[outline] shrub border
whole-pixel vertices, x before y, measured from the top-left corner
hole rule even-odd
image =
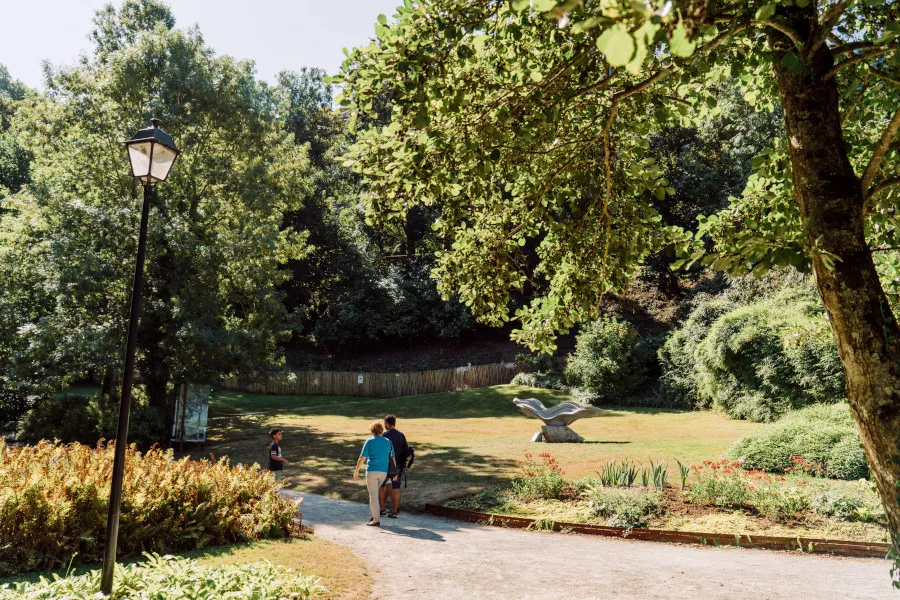
[[[637,528],[626,528],[563,522],[553,522],[552,530],[611,537],[618,537],[649,541],[781,550],[798,551],[809,553],[864,557],[885,558],[891,547],[890,543],[863,542],[795,537],[734,535]],[[432,515],[484,525],[521,529],[536,528],[539,522],[541,530],[548,530],[547,519],[530,519],[485,513],[466,509],[452,508],[434,504],[426,504],[425,511]]]

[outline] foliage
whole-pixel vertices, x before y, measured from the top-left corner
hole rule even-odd
[[[690,473],[690,466],[686,465],[679,460],[678,459],[674,459],[677,465],[679,473],[680,487],[681,490],[684,490],[686,483],[688,477]]]
[[[513,491],[518,498],[528,501],[538,499],[555,499],[559,497],[565,484],[563,477],[564,471],[548,452],[539,454],[540,462],[534,460],[530,453],[526,453],[524,461],[519,461],[521,465],[520,474],[511,483]]]
[[[795,486],[788,487],[784,485],[763,485],[753,487],[752,504],[759,513],[773,520],[788,520],[796,517],[810,507],[807,493]]]
[[[200,567],[197,560],[145,552],[145,561],[116,567],[111,600],[163,598],[174,600],[211,600],[228,597],[241,597],[262,600],[309,600],[320,597],[326,591],[314,576],[307,576],[273,565],[268,561],[246,564],[212,567]],[[86,600],[96,598],[99,589],[100,572],[95,570],[84,574],[51,579],[42,578],[34,583],[3,584],[0,588],[0,600]]]
[[[649,470],[649,479],[654,489],[662,491],[668,486],[668,467],[663,463],[655,464],[651,459]]]
[[[774,423],[765,426],[735,443],[728,451],[728,457],[742,461],[749,469],[761,469],[772,472],[784,472],[798,467],[797,457],[808,465],[821,463],[825,476],[840,479],[858,479],[868,476],[868,464],[847,404],[815,405],[796,411],[790,412]],[[810,466],[807,471],[816,467]]]
[[[252,64],[214,55],[197,29],[176,29],[169,8],[154,0],[128,0],[118,9],[104,8],[95,19],[95,51],[76,66],[48,70],[47,93],[15,111],[20,142],[33,156],[30,185],[4,203],[7,213],[0,224],[0,371],[24,385],[56,391],[73,378],[121,367],[141,200],[119,141],[128,138],[152,116],[160,117],[182,152],[167,181],[153,193],[137,363],[152,405],[164,407],[169,381],[209,381],[230,371],[252,376],[276,367],[280,363],[278,344],[291,328],[277,288],[289,275],[279,265],[306,252],[303,232],[283,226],[283,214],[297,207],[308,191],[309,162],[278,121],[276,93],[254,77]],[[156,435],[165,434],[163,420]]]
[[[558,390],[564,392],[570,391],[570,387],[566,382],[564,375],[558,372],[519,372],[513,378],[510,384],[528,387]]]
[[[665,500],[661,493],[657,491],[648,492],[634,489],[598,486],[590,489],[587,493],[590,508],[596,516],[607,517],[607,524],[611,526],[630,528],[647,526],[649,519],[665,512]]]
[[[142,455],[132,447],[127,451],[120,522],[118,554],[123,557],[134,556],[146,551],[169,552],[288,535],[296,508],[290,500],[280,497],[271,475],[257,467],[229,466],[227,459],[211,461],[174,460],[172,452],[153,449]],[[0,440],[0,526],[0,574],[55,568],[68,563],[73,556],[84,562],[99,562],[102,556],[113,451],[112,445],[95,449],[78,444],[64,445],[41,442],[34,446],[8,447]]]
[[[729,463],[725,460],[720,463],[705,461],[703,465],[692,465],[693,477],[689,490],[683,493],[686,501],[698,504],[706,504],[726,508],[745,508],[751,500],[752,485],[740,470],[740,463]]]
[[[838,402],[844,398],[844,377],[838,353],[821,306],[809,284],[788,288],[741,306],[727,297],[718,297],[699,303],[683,326],[669,338],[659,352],[662,369],[661,393],[675,406],[717,407],[733,418],[744,418],[756,421],[773,421],[788,410],[817,402]]]
[[[25,413],[19,422],[16,436],[18,441],[33,444],[43,440],[56,440],[65,443],[75,442],[93,446],[98,440],[115,438],[119,414],[118,403],[119,393],[117,389],[110,395],[90,395],[63,393],[35,402],[33,407]],[[132,392],[132,402],[129,423],[129,442],[147,448],[158,442],[158,425],[167,418],[158,407],[152,406],[143,387],[135,387]]]
[[[600,484],[606,487],[631,487],[636,479],[637,473],[637,467],[631,461],[625,460],[619,461],[611,461],[607,463],[596,473]]]
[[[544,373],[555,370],[557,363],[551,355],[540,353],[520,353],[515,356],[515,363],[524,373],[543,372]]]
[[[834,517],[843,521],[864,522],[879,522],[884,520],[885,514],[883,506],[866,498],[862,494],[839,490],[832,490],[817,495],[812,502],[812,508],[815,513],[825,516]]]
[[[624,396],[640,388],[646,381],[651,356],[646,343],[637,333],[631,325],[612,317],[602,317],[596,321],[583,327],[577,338],[576,348],[568,358],[565,371],[568,384],[599,396]]]

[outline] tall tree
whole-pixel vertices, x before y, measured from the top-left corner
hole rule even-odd
[[[32,310],[9,307],[18,319],[0,326],[18,332],[14,363],[49,366],[69,378],[93,369],[120,369],[139,217],[140,193],[133,180],[121,142],[156,115],[182,151],[167,181],[155,190],[151,211],[144,296],[138,341],[138,368],[152,405],[164,408],[171,381],[210,381],[225,373],[255,374],[271,368],[279,362],[278,343],[291,329],[277,288],[288,275],[280,265],[305,253],[304,233],[282,226],[283,214],[298,208],[309,189],[309,162],[279,122],[277,94],[255,78],[252,64],[214,55],[197,30],[178,30],[167,7],[153,0],[128,0],[118,9],[105,8],[96,18],[96,52],[74,68],[54,70],[47,79],[47,94],[19,112],[26,148],[33,153],[33,182],[8,203],[14,215],[4,219],[0,236],[0,281],[10,289],[39,296]]]
[[[897,227],[898,170],[900,5],[872,0],[784,0],[774,3],[727,0],[717,3],[651,0],[631,3],[584,0],[408,0],[390,25],[383,15],[376,26],[378,40],[351,53],[344,66],[345,96],[340,100],[356,114],[367,113],[373,99],[388,87],[394,102],[391,125],[362,135],[354,155],[358,169],[380,192],[372,202],[377,215],[392,219],[414,204],[438,205],[443,212],[438,227],[454,244],[439,256],[440,285],[445,292],[458,291],[479,317],[493,323],[518,318],[517,338],[536,347],[551,347],[554,333],[597,315],[605,292],[622,289],[641,260],[664,243],[685,236],[676,229],[660,227],[660,215],[645,198],[648,191],[661,198],[672,191],[657,165],[646,157],[649,136],[671,117],[685,124],[717,108],[714,81],[740,81],[746,100],[756,106],[783,110],[785,138],[759,162],[728,222],[719,215],[701,227],[700,235],[714,234],[715,252],[706,258],[714,268],[760,272],[776,264],[811,265],[837,341],[846,376],[849,399],[896,544],[900,546],[900,461],[895,461],[900,420],[900,330],[880,281],[873,256]],[[510,293],[531,281],[544,292],[514,316],[507,313]],[[536,242],[541,263],[532,274],[523,269],[522,248]],[[695,248],[693,258],[702,259],[705,248]]]

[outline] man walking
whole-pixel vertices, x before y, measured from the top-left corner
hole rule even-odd
[[[389,414],[384,417],[385,432],[381,435],[391,441],[397,461],[397,473],[388,476],[379,491],[379,496],[381,515],[387,514],[386,505],[389,495],[391,500],[391,507],[390,518],[396,518],[399,511],[401,492],[400,485],[405,471],[408,452],[408,445],[404,434],[396,429],[396,418],[393,414]]]
[[[272,429],[269,433],[272,440],[270,447],[269,470],[273,472],[276,480],[282,479],[283,471],[285,465],[290,464],[282,456],[282,452],[279,443],[283,436],[281,429]]]

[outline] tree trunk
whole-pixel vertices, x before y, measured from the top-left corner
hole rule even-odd
[[[897,455],[900,430],[900,331],[883,292],[864,234],[864,203],[860,180],[849,162],[843,137],[837,85],[833,78],[826,81],[824,75],[834,65],[834,57],[824,45],[810,59],[805,72],[795,73],[782,67],[782,56],[795,50],[787,37],[773,32],[768,40],[775,53],[775,69],[784,111],[793,184],[793,197],[798,206],[811,243],[835,259],[831,268],[821,254],[812,259],[818,289],[829,318],[846,376],[848,398],[872,472],[886,510],[895,546],[900,544],[900,507],[897,485],[900,480],[900,465],[893,460]],[[812,4],[808,9],[788,10],[792,24],[802,39],[807,39],[817,20]]]

